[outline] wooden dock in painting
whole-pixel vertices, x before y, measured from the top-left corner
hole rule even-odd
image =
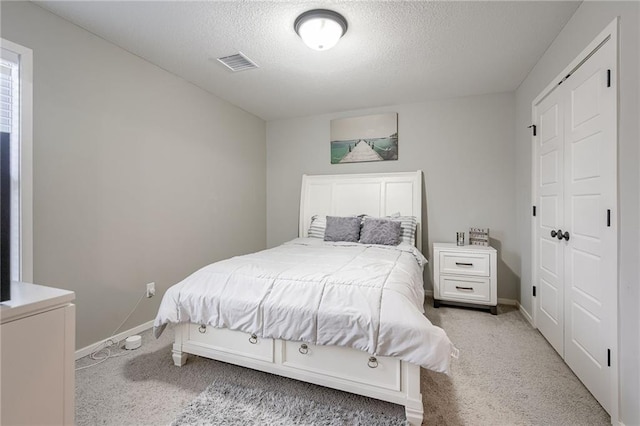
[[[360,162],[377,161],[381,161],[384,159],[364,140],[359,140],[356,144],[354,148],[340,160],[340,163]]]

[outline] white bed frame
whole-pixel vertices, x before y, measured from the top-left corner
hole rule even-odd
[[[176,325],[173,359],[176,366],[185,365],[189,353],[353,393],[404,405],[407,419],[413,425],[421,425],[423,417],[423,407],[420,389],[420,367],[392,357],[375,357],[355,349],[332,346],[316,346],[306,343],[264,338],[241,332],[189,323]],[[299,236],[306,236],[312,214],[341,216],[364,214],[375,216],[384,216],[396,213],[417,218],[416,246],[421,250],[422,171],[415,172],[368,174],[303,176],[300,207]]]

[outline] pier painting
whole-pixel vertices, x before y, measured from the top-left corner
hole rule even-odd
[[[331,120],[331,163],[336,164],[377,161],[398,160],[398,146],[397,113],[388,113],[373,115]]]

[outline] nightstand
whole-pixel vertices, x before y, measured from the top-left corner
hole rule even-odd
[[[438,308],[441,303],[452,302],[466,304],[480,305],[488,307],[493,315],[497,315],[497,251],[491,247],[470,245],[460,246],[450,243],[434,243],[434,257],[433,261],[434,267],[434,307]]]

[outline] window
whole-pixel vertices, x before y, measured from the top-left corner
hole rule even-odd
[[[0,39],[1,52],[0,65],[0,132],[9,134],[11,149],[11,274],[11,280],[33,282],[32,215],[32,61],[32,50],[3,39]]]

